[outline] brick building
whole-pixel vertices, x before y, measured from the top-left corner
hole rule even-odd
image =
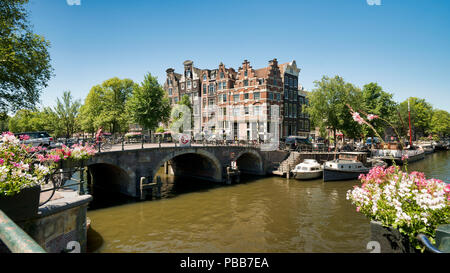
[[[269,133],[274,133],[277,129],[279,137],[287,136],[309,131],[309,119],[307,128],[302,112],[302,103],[306,103],[305,96],[298,90],[298,77],[300,70],[294,61],[278,65],[277,58],[269,61],[267,67],[255,69],[251,66],[249,61],[245,60],[236,72],[233,68],[228,68],[222,63],[215,69],[199,69],[194,67],[192,61],[184,61],[184,74],[176,74],[172,68],[166,69],[167,77],[164,87],[172,104],[177,103],[185,93],[189,96],[194,107],[194,124],[200,131],[220,135],[227,134],[229,139],[249,140],[266,139]],[[271,113],[271,109],[278,109],[278,113]],[[274,126],[278,123],[278,127]]]

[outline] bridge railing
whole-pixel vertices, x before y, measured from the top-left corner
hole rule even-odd
[[[26,233],[0,209],[0,239],[8,248],[11,252],[16,253],[46,253],[46,251],[32,238]]]

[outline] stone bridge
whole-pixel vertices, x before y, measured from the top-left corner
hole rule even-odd
[[[241,172],[257,175],[264,175],[272,171],[271,160],[265,153],[254,147],[230,146],[195,146],[193,147],[171,147],[153,148],[119,151],[106,152],[97,154],[87,162],[89,172],[94,182],[97,186],[134,197],[139,197],[140,193],[140,177],[146,177],[150,183],[154,178],[157,171],[166,164],[172,173],[176,176],[181,176],[192,177],[221,183],[225,183],[227,179],[226,167],[231,166],[231,161],[236,161],[238,167]]]

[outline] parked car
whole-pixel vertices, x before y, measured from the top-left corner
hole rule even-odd
[[[285,149],[288,150],[306,150],[304,149],[310,150],[312,149],[312,145],[308,138],[299,136],[290,136],[286,138],[285,143]]]
[[[14,135],[18,138],[25,135],[29,136],[29,138],[25,140],[22,140],[22,143],[29,145],[30,144],[34,147],[40,146],[43,147],[50,147],[54,146],[54,142],[52,137],[46,132],[45,131],[42,131],[38,132],[28,132],[18,133]]]

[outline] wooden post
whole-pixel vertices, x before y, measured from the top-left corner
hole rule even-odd
[[[159,176],[157,176],[157,180],[156,185],[157,189],[156,196],[157,198],[161,198],[161,190],[162,184],[161,177]]]

